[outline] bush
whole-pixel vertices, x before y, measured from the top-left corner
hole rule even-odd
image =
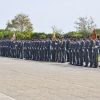
[[[47,36],[44,32],[42,33],[38,32],[40,33],[36,32],[34,32],[31,36],[31,38],[46,38]]]
[[[20,39],[24,39],[25,37],[26,36],[22,33],[18,32],[16,33],[16,37]]]
[[[47,39],[48,38],[52,38],[52,33],[48,33],[50,34],[46,34]]]
[[[100,37],[100,34],[97,34],[97,37]]]
[[[1,31],[0,33],[0,38],[1,40],[4,36]]]
[[[13,36],[14,32],[9,32],[8,34],[8,38],[11,38]]]

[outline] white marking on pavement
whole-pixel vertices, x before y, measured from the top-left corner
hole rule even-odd
[[[13,98],[4,94],[0,93],[0,100],[17,100]]]

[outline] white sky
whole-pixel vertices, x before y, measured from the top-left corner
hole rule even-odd
[[[82,17],[88,16],[86,17],[90,18],[88,17],[92,16],[96,25],[100,28],[100,0],[0,0],[0,29],[5,28],[8,20],[12,20],[16,14],[23,13],[27,15],[29,15],[30,20],[33,25],[35,33],[36,32],[44,32],[48,33],[52,32],[52,26],[56,26],[58,29],[62,29],[65,33],[70,31],[74,31],[77,30],[73,27],[75,26],[74,22],[77,21],[77,18]]]

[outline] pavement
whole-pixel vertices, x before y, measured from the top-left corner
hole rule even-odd
[[[60,63],[46,62],[32,61],[20,59],[8,58],[4,57],[0,57],[0,100],[100,100],[100,69],[98,68],[87,68],[78,66],[74,66],[70,65],[67,63]]]

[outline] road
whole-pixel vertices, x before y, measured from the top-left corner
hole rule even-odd
[[[43,62],[33,61],[18,59],[8,58],[4,57],[0,57],[0,96],[0,100],[100,100],[100,69],[98,68],[88,68],[77,66],[73,66],[67,64],[69,63],[61,63]],[[4,99],[1,99],[2,98],[6,98]],[[6,99],[7,98],[8,96],[8,99]]]

